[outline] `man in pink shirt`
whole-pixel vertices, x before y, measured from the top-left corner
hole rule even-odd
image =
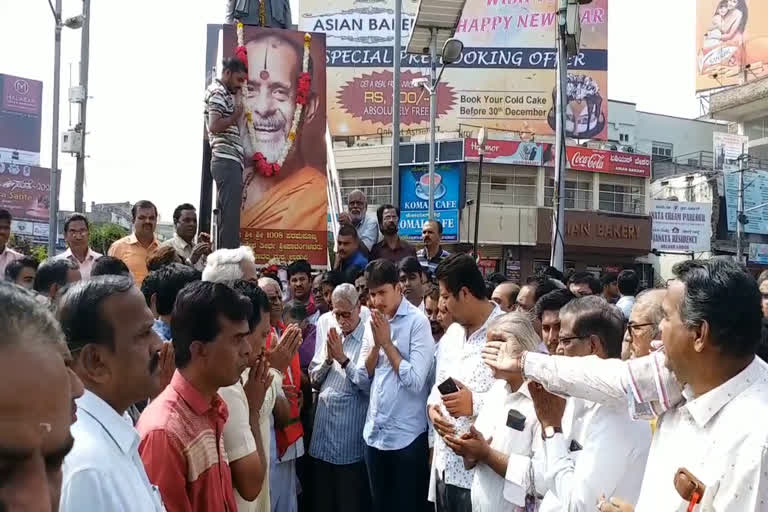
[[[65,220],[64,226],[65,238],[68,248],[65,252],[55,257],[57,259],[67,259],[77,264],[79,268],[82,280],[86,280],[90,278],[91,270],[94,262],[103,255],[92,250],[89,245],[89,223],[86,217],[79,213],[74,213]]]
[[[8,210],[0,209],[0,276],[3,276],[7,265],[12,262],[23,257],[22,254],[7,247],[7,243],[10,237],[12,216]]]
[[[144,411],[136,425],[141,437],[139,451],[150,481],[159,486],[167,512],[235,512],[237,508],[233,492],[233,482],[222,438],[222,432],[228,416],[227,406],[218,394],[218,388],[233,385],[247,367],[250,353],[248,320],[253,310],[250,301],[226,285],[219,283],[195,282],[186,286],[177,296],[171,323],[177,370],[168,386]]]

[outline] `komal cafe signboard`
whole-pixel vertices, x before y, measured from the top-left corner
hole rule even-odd
[[[429,219],[429,168],[425,165],[417,166],[401,166],[400,171],[400,216],[399,231],[401,236],[410,241],[421,241],[422,225]],[[460,163],[436,164],[434,179],[434,211],[435,219],[441,222],[443,227],[443,241],[452,242],[458,241],[459,219],[459,211],[462,206],[462,177],[464,169],[464,165]]]

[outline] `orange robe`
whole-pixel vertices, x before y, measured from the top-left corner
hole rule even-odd
[[[325,231],[327,227],[327,210],[326,175],[314,168],[306,166],[281,181],[255,202],[248,198],[248,203],[241,215],[241,228],[260,229],[285,229],[294,230]]]

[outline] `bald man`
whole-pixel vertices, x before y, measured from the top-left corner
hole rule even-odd
[[[506,281],[498,285],[493,292],[491,298],[503,311],[508,312],[515,311],[517,298],[520,291],[520,286],[511,281]]]

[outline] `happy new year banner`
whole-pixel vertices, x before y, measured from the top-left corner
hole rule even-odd
[[[555,41],[557,0],[468,0],[454,35],[466,45],[460,61],[446,69],[438,89],[437,112],[437,130],[456,131],[461,124],[546,134],[554,134]],[[302,30],[325,33],[327,38],[328,121],[333,135],[389,134],[391,130],[394,17],[392,2],[381,0],[302,0],[299,25]],[[569,60],[567,133],[570,137],[601,138],[606,137],[607,94],[607,0],[596,0],[581,9],[582,32],[580,53]],[[429,123],[429,97],[412,84],[414,78],[429,77],[429,56],[401,54],[401,135],[424,132]],[[419,2],[403,0],[402,41],[406,45]]]

